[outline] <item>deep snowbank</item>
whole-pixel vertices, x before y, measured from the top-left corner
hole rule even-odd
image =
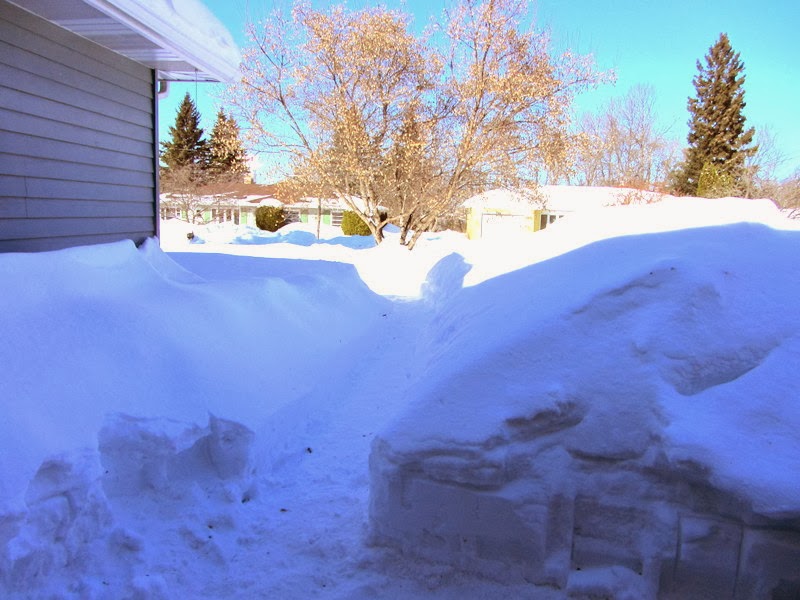
[[[795,366],[800,364],[800,314],[791,307],[800,292],[800,232],[775,230],[752,223],[605,240],[464,290],[439,310],[442,317],[428,339],[433,360],[421,381],[411,389],[408,411],[375,439],[372,454],[371,521],[374,539],[414,555],[459,565],[507,581],[525,580],[575,592],[655,597],[659,593],[729,596],[735,588],[739,597],[767,597],[785,581],[800,589],[800,479],[789,474],[800,472],[800,408]],[[598,574],[586,589],[586,569],[610,576],[606,585]]]
[[[180,267],[150,242],[138,249],[128,242],[45,253],[0,255],[0,277],[7,292],[0,297],[0,347],[2,415],[0,431],[0,595],[47,596],[57,590],[74,597],[177,597],[154,572],[146,578],[130,564],[147,563],[142,557],[160,551],[144,530],[149,522],[184,522],[183,541],[197,552],[225,553],[212,545],[199,522],[221,514],[229,525],[257,491],[251,455],[260,455],[253,432],[280,407],[312,390],[325,363],[380,318],[388,303],[365,288],[352,267],[341,264],[333,272],[318,268],[291,280],[268,276],[232,281],[208,281]],[[249,259],[257,274],[259,259]]]

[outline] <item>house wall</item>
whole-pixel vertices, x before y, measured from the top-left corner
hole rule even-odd
[[[110,51],[4,1],[0,0],[0,251],[35,251],[127,239],[138,242],[157,233],[156,110],[153,70]]]
[[[467,213],[466,230],[467,238],[471,240],[476,239],[480,239],[481,233],[482,211],[476,208],[468,208]]]
[[[483,229],[483,219],[484,215],[494,215],[521,216],[504,209],[482,208],[469,208],[467,211],[467,217],[466,232],[468,239],[479,239],[484,236]],[[563,217],[565,213],[538,209],[531,211],[529,218],[530,222],[527,227],[531,232],[536,232],[542,230],[559,218]]]
[[[529,215],[521,214],[518,212],[513,212],[506,209],[498,208],[485,207],[483,208],[468,208],[467,215],[466,231],[468,239],[479,239],[487,236],[483,229],[484,216],[495,217],[523,218],[526,220],[525,229],[532,232],[537,230],[538,214],[542,211],[531,211]]]

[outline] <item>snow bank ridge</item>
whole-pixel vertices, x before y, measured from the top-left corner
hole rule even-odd
[[[526,582],[563,591],[568,597],[761,599],[800,596],[800,436],[796,378],[787,367],[800,357],[800,317],[781,303],[798,293],[798,234],[741,225],[610,240],[454,294],[432,339],[443,349],[412,393],[417,400],[374,440],[370,460],[370,520],[372,541],[410,555],[453,565],[505,583]],[[550,302],[546,273],[560,270],[592,285],[559,288]],[[502,289],[527,291],[499,307],[494,302]],[[759,250],[744,257],[735,248],[746,236]],[[476,315],[467,333],[451,327],[466,314]]]

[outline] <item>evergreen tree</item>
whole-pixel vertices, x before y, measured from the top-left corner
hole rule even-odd
[[[203,137],[203,129],[199,127],[200,115],[188,92],[187,92],[177,112],[175,124],[168,129],[171,137],[170,141],[162,142],[162,150],[161,159],[169,171],[185,167],[192,167],[205,168],[207,160],[207,144]]]
[[[699,176],[696,195],[700,197],[709,198],[716,198],[723,197],[731,193],[734,188],[729,172],[721,172],[710,162],[706,162],[702,168]]]
[[[249,171],[247,164],[247,156],[240,135],[239,127],[234,118],[220,109],[209,140],[209,169],[214,176],[230,176],[241,180]]]
[[[698,73],[693,80],[697,97],[688,99],[688,109],[690,113],[688,144],[683,165],[676,175],[675,186],[677,192],[693,195],[697,193],[702,169],[707,165],[724,180],[730,182],[731,188],[727,193],[735,193],[740,186],[745,165],[745,159],[757,150],[753,145],[754,128],[745,129],[745,118],[742,112],[745,106],[743,86],[745,79],[739,53],[734,52],[726,34],[722,33],[705,57],[705,65],[697,62]]]

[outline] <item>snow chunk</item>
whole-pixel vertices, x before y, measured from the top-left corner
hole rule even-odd
[[[138,503],[149,502],[163,510],[186,512],[186,506],[212,502],[222,505],[240,506],[255,497],[254,469],[251,457],[254,434],[243,425],[211,416],[206,428],[167,419],[148,419],[119,414],[110,417],[98,436],[98,452],[87,450],[53,456],[43,462],[28,486],[24,510],[0,516],[0,590],[9,593],[33,594],[39,584],[61,582],[63,590],[102,590],[103,596],[126,597],[137,594],[157,598],[169,598],[163,578],[145,576],[121,565],[137,564],[152,541],[119,524],[119,520],[136,523]],[[184,528],[184,535],[200,541],[191,530]],[[94,577],[108,573],[108,580],[99,583]],[[229,528],[236,527],[231,518],[222,518]],[[198,548],[207,550],[212,547],[204,540]]]
[[[254,433],[241,424],[210,416],[208,426],[203,428],[170,420],[138,418],[122,415],[111,416],[99,434],[99,447],[105,472],[104,489],[109,497],[154,493],[178,497],[184,494],[188,484],[216,485],[219,480],[235,480],[239,488],[238,501],[247,500],[253,495],[252,482],[254,470],[251,457]],[[226,488],[225,493],[229,494],[232,489]]]

